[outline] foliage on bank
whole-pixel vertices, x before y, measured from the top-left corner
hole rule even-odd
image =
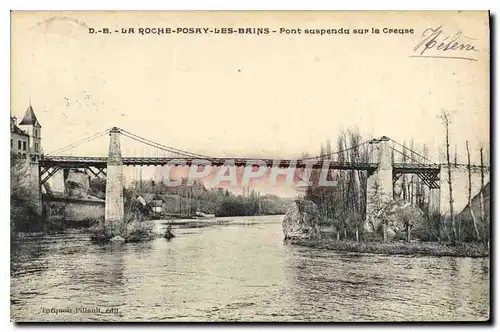
[[[10,166],[10,212],[11,234],[11,238],[15,238],[19,232],[43,232],[47,227],[42,218],[38,215],[37,208],[34,198],[26,183],[26,179],[29,175],[26,165],[27,161],[15,153],[11,153],[10,158],[11,165]]]
[[[40,232],[45,230],[46,226],[42,218],[38,215],[36,206],[29,197],[25,190],[16,190],[11,192],[10,200],[11,200],[10,208],[11,230],[11,234],[15,234],[21,232]]]
[[[124,189],[124,227],[120,230],[112,229],[104,226],[103,220],[94,220],[89,230],[91,234],[91,240],[98,243],[107,243],[117,235],[123,237],[124,241],[129,243],[136,242],[146,242],[154,239],[158,237],[154,230],[155,226],[154,222],[148,218],[148,216],[141,205],[137,202],[135,193],[128,189]]]
[[[154,231],[154,222],[150,221],[133,221],[127,223],[125,230],[121,235],[126,242],[144,242],[149,241],[154,239],[158,236]],[[103,226],[103,223],[96,223],[89,228],[89,233],[90,231],[92,241],[98,243],[108,243],[111,239],[117,235],[116,232],[110,229]]]
[[[419,210],[407,205],[399,205],[392,202],[377,215],[381,223],[370,232],[362,232],[355,241],[348,238],[340,239],[338,230],[326,220],[319,221],[312,217],[311,208],[307,211],[299,208],[307,202],[309,207],[315,203],[305,200],[297,200],[295,205],[299,207],[297,212],[290,208],[283,221],[283,228],[285,235],[285,240],[288,244],[345,252],[351,252],[393,255],[414,255],[468,257],[488,257],[490,252],[489,241],[479,242],[460,242],[456,243],[439,241],[436,229],[436,224],[440,224],[441,217],[438,213],[427,217]],[[384,231],[384,225],[395,231],[390,238]],[[311,230],[319,226],[319,232],[311,232]]]
[[[442,216],[433,212],[426,197],[426,185],[417,175],[403,174],[394,183],[394,199],[388,202],[382,202],[366,217],[367,187],[367,172],[355,170],[337,170],[328,175],[330,181],[337,180],[337,185],[327,187],[317,185],[320,175],[319,171],[313,171],[311,175],[312,186],[307,187],[304,198],[316,204],[322,217],[321,225],[332,228],[334,232],[333,237],[344,241],[362,241],[370,237],[381,241],[399,239],[442,242],[441,241],[453,242],[456,237],[456,242],[483,242],[486,246],[490,237],[490,185],[485,183],[483,190],[458,214],[452,223],[450,216]],[[332,153],[333,150],[329,141],[320,148],[320,155],[330,156],[339,162],[368,163],[370,154],[369,145],[359,143],[367,140],[355,129],[342,130],[337,139],[336,146],[337,153]],[[421,157],[428,158],[427,146],[417,147],[412,140],[409,145],[411,151],[419,151],[419,154],[399,155],[391,154],[392,162],[411,163],[419,161]],[[372,229],[366,230],[365,219],[367,218]],[[402,150],[406,149],[405,142]]]
[[[343,241],[338,241],[334,239],[326,239],[307,239],[303,240],[299,239],[289,241],[290,244],[314,248],[331,250],[345,252],[368,253],[391,255],[413,255],[436,256],[471,257],[489,257],[489,250],[488,246],[481,243],[460,243],[455,245],[447,244],[443,244],[432,242],[390,242],[386,243],[378,242],[365,242]]]

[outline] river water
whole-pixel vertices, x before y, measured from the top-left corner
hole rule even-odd
[[[169,241],[162,237],[149,243],[118,245],[96,245],[91,243],[87,234],[72,232],[67,234],[36,236],[21,240],[11,251],[11,316],[14,321],[290,321],[373,321],[486,320],[489,315],[489,259],[470,258],[390,256],[350,253],[296,247],[284,244],[281,228],[282,216],[224,218],[228,224],[201,228],[174,228],[175,238]],[[159,221],[156,229],[161,230],[163,226]]]

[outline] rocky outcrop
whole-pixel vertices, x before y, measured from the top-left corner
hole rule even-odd
[[[65,182],[68,194],[69,197],[76,198],[82,198],[88,196],[87,193],[89,189],[89,177],[86,173],[70,170],[66,179]]]
[[[282,227],[285,239],[310,239],[319,238],[320,230],[319,224],[320,220],[320,215],[317,206],[312,201],[304,200],[296,200],[286,213],[282,223]]]

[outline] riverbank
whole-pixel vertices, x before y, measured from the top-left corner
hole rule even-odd
[[[472,243],[461,243],[454,246],[450,244],[442,244],[430,242],[413,242],[409,243],[403,242],[390,242],[386,243],[370,242],[339,241],[332,239],[320,239],[318,240],[290,240],[289,243],[293,245],[302,246],[311,248],[324,249],[336,251],[379,254],[392,255],[410,255],[433,256],[441,257],[441,256],[464,257],[489,257],[489,252],[488,246],[482,244]]]
[[[224,225],[230,222],[232,220],[218,220],[214,219],[207,219],[209,220],[200,219],[180,220],[182,221],[176,220],[172,222],[161,222],[162,225],[167,225],[171,224],[174,228],[201,228],[214,226],[219,225]]]

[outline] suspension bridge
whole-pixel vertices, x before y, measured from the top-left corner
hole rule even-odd
[[[301,168],[349,170],[360,170],[372,173],[378,168],[377,154],[372,153],[382,141],[392,142],[393,146],[389,146],[390,149],[407,158],[408,163],[393,162],[395,180],[402,174],[416,173],[427,185],[436,187],[436,183],[441,166],[418,153],[386,137],[369,140],[345,149],[314,157],[285,159],[273,158],[233,157],[215,157],[189,152],[158,143],[119,128],[111,128],[71,144],[43,156],[40,161],[41,171],[41,184],[45,183],[58,169],[87,169],[96,176],[101,174],[106,175],[108,157],[90,156],[71,156],[61,154],[109,134],[113,130],[122,136],[154,148],[161,152],[162,156],[121,156],[122,164],[126,166],[164,166],[175,162],[181,165],[190,166],[200,160],[209,161],[212,166],[224,166],[229,160],[235,167],[258,166],[264,163],[268,167],[290,168],[289,167]],[[371,160],[339,161],[334,160],[335,155],[357,149],[369,148]],[[395,146],[400,146],[399,151]]]
[[[427,186],[430,192],[440,193],[444,165],[434,162],[417,152],[385,136],[369,140],[341,150],[312,157],[291,159],[236,157],[237,158],[209,156],[178,149],[140,136],[123,129],[113,127],[42,156],[38,162],[38,186],[41,194],[42,185],[61,169],[85,169],[97,177],[102,176],[106,177],[106,191],[105,222],[119,234],[123,231],[123,166],[152,166],[175,165],[184,166],[199,165],[200,160],[213,166],[230,165],[236,167],[261,166],[285,168],[303,168],[338,170],[354,170],[367,172],[367,207],[366,216],[370,214],[374,208],[374,202],[393,197],[395,182],[404,174],[414,174]],[[66,155],[71,150],[105,136],[109,134],[109,150],[107,156],[80,156]],[[123,155],[119,138],[126,138],[155,150],[152,156],[131,156]],[[367,149],[367,158],[354,157],[340,158],[335,156],[346,156],[353,149]],[[471,166],[475,172],[482,167],[489,173],[489,166]],[[404,162],[396,162],[395,153],[403,157]],[[469,167],[468,165],[454,164],[456,169]]]

